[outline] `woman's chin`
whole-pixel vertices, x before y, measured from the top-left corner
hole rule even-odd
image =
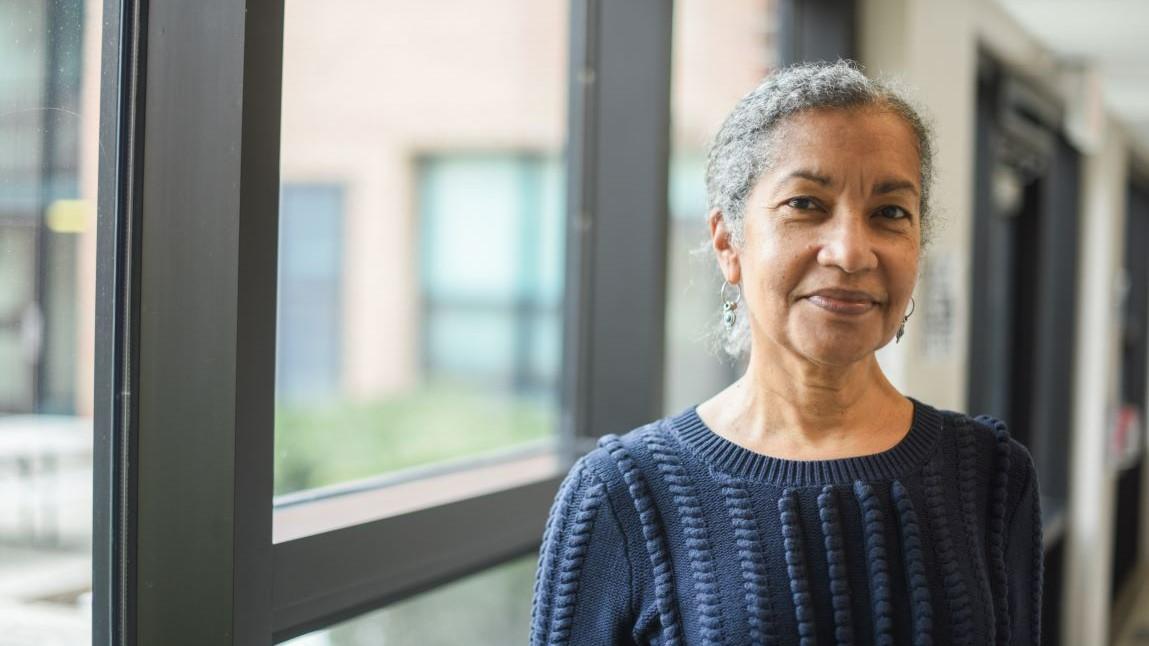
[[[872,343],[866,343],[862,336],[858,336],[825,338],[821,337],[795,339],[794,346],[803,356],[812,361],[819,364],[844,367],[865,359],[874,353],[876,345]]]

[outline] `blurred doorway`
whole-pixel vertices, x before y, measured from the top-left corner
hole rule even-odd
[[[968,410],[974,414],[988,414],[1007,422],[1011,435],[1031,451],[1039,474],[1045,532],[1045,597],[1048,601],[1043,631],[1050,643],[1058,643],[1063,519],[1068,490],[1067,467],[1076,302],[1079,154],[1060,133],[1061,105],[1040,87],[1027,82],[984,54],[979,62],[976,141],[975,204],[969,359]]]
[[[1147,319],[1149,315],[1149,257],[1145,252],[1149,247],[1149,188],[1132,183],[1128,189],[1125,235],[1124,272],[1121,330],[1120,400],[1117,415],[1114,441],[1118,460],[1117,496],[1115,501],[1113,565],[1111,600],[1115,602],[1121,597],[1138,566],[1138,547],[1141,542],[1142,489],[1145,449],[1144,434],[1147,388],[1147,354],[1149,347],[1147,340]]]

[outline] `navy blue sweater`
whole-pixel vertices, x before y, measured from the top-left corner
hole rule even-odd
[[[824,644],[1039,644],[1042,582],[1042,533],[1037,479],[1030,454],[995,419],[942,411],[915,401],[913,426],[897,445],[879,454],[822,461],[787,460],[755,453],[715,434],[692,409],[618,436],[609,434],[575,464],[560,488],[544,532],[533,602],[531,645],[657,644],[662,645]]]

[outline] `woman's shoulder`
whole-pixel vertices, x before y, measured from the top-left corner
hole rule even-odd
[[[583,469],[594,475],[608,486],[629,488],[637,478],[636,472],[640,472],[645,466],[652,447],[657,448],[666,444],[672,418],[668,416],[639,426],[623,433],[614,433],[603,435],[597,439],[595,448],[579,459]]]
[[[998,417],[987,414],[969,414],[956,411],[939,409],[944,433],[949,434],[955,446],[958,459],[978,465],[989,481],[1001,480],[1009,483],[1012,498],[1019,494],[1021,489],[1036,485],[1037,476],[1033,458],[1027,446],[1014,437],[1007,423]]]
[[[956,435],[961,439],[981,445],[993,447],[995,451],[1019,456],[1027,460],[1031,460],[1028,448],[1014,437],[1008,424],[998,417],[988,414],[969,414],[952,410],[938,409],[945,431]]]
[[[640,508],[651,502],[663,486],[667,470],[676,471],[685,466],[684,456],[680,453],[675,428],[675,420],[680,414],[655,420],[621,433],[609,433],[598,438],[594,448],[580,457],[572,468],[570,477],[578,476],[603,485],[610,497],[621,510]]]

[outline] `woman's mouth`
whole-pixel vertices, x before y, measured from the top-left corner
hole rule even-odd
[[[864,314],[875,308],[877,303],[872,300],[864,299],[832,297],[825,294],[815,294],[810,296],[806,299],[816,306],[825,310],[836,314],[851,315],[859,315]]]

